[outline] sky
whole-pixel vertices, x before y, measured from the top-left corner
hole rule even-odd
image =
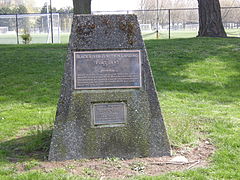
[[[138,8],[138,1],[140,0],[92,0],[92,11],[107,11],[126,10],[134,10]],[[52,0],[52,6],[57,8],[58,9],[62,7],[66,7],[68,6],[72,7],[72,0]],[[38,7],[42,7],[43,6],[45,2],[50,2],[50,0],[35,0],[36,4]]]

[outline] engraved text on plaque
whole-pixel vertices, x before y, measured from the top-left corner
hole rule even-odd
[[[124,51],[118,50],[120,51],[90,51],[74,52],[74,89],[96,89],[117,88],[137,88],[141,87],[141,59],[140,50],[128,50]]]
[[[125,103],[121,102],[118,102],[114,103],[97,103],[92,105],[92,117],[93,125],[95,126],[114,125],[122,125],[126,123],[126,107]]]

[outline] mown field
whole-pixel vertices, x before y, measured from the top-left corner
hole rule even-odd
[[[240,52],[240,39],[204,38],[192,38],[190,39],[152,40],[145,41],[165,122],[167,127],[171,143],[173,148],[185,146],[194,147],[201,141],[207,139],[216,147],[216,151],[209,161],[209,166],[181,172],[175,172],[156,177],[142,176],[131,177],[131,179],[240,179]],[[0,172],[0,179],[45,179],[82,179],[91,178],[91,173],[87,173],[83,177],[72,175],[69,167],[47,171],[36,170],[47,158],[52,126],[54,119],[60,89],[60,85],[67,48],[67,44],[44,45],[0,45]],[[93,178],[99,178],[96,173]]]
[[[197,30],[171,30],[170,34],[170,38],[172,39],[181,38],[192,38],[197,36]],[[17,44],[17,39],[16,34],[0,34],[0,44]],[[31,34],[32,39],[31,43],[35,44],[38,43],[47,43],[48,41],[48,35],[47,33],[44,33],[40,34]],[[58,35],[56,32],[54,35],[54,43],[68,43],[69,39],[69,33],[60,33],[59,36],[59,42],[58,39]],[[155,31],[151,31],[149,32],[142,32],[143,39],[146,40],[156,39],[156,33]],[[240,29],[226,29],[226,32],[229,37],[240,37]],[[168,30],[160,30],[159,33],[159,39],[169,39],[169,34]],[[22,40],[20,36],[19,37],[19,43],[22,44]],[[51,42],[51,36],[49,39],[49,42]]]

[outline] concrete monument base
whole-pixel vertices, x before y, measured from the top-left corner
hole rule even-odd
[[[142,39],[136,15],[75,15],[74,17],[63,81],[61,94],[59,102],[49,155],[49,160],[59,161],[63,160],[87,158],[94,158],[117,157],[123,158],[144,157],[153,157],[170,155],[170,146],[160,109],[159,103],[144,43]]]

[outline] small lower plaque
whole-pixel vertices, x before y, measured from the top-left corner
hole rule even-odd
[[[121,126],[125,124],[126,122],[126,104],[122,102],[117,102],[115,103],[97,103],[92,105],[92,117],[93,125],[96,126]]]

